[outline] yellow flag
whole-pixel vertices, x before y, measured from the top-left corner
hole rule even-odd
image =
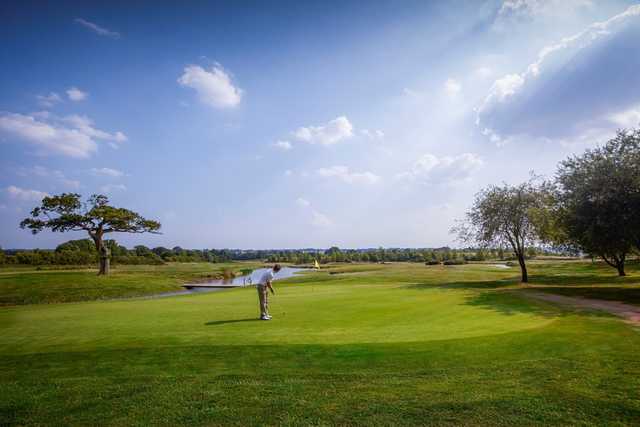
[[[314,268],[319,269],[320,269],[320,266],[317,260],[314,260]]]

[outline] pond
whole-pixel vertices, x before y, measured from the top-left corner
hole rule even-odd
[[[230,279],[218,279],[205,282],[187,284],[183,285],[184,290],[163,293],[155,295],[154,297],[166,297],[189,294],[200,292],[212,292],[239,287],[254,285],[258,283],[263,274],[271,268],[260,268],[254,270],[249,274],[235,277]],[[292,277],[297,273],[306,270],[302,268],[284,267],[275,275],[275,281]]]

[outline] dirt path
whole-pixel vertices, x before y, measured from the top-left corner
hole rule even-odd
[[[534,291],[526,291],[518,293],[533,298],[550,302],[604,311],[620,317],[626,321],[640,327],[640,307],[620,302],[585,298],[579,297],[570,297]]]

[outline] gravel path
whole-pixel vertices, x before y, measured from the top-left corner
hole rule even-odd
[[[525,291],[521,293],[533,298],[550,302],[604,311],[620,317],[626,321],[640,327],[640,307],[620,302],[585,298],[579,297],[570,297],[541,292],[529,291]]]

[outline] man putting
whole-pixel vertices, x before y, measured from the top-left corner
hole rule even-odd
[[[275,275],[281,268],[280,264],[275,264],[273,268],[264,273],[256,287],[258,292],[261,316],[260,319],[263,320],[271,320],[271,317],[268,312],[268,294],[267,289],[271,291],[272,294],[275,294],[274,290],[272,286],[272,282],[274,279]]]

